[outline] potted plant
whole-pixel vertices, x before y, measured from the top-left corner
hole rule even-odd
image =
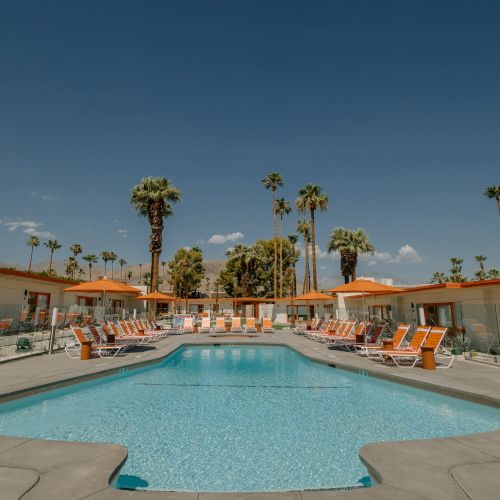
[[[471,350],[471,339],[466,335],[464,326],[457,330],[457,332],[452,339],[452,348],[451,352],[455,355],[460,355]]]

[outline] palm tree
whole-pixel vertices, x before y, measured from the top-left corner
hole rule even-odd
[[[310,212],[311,230],[312,263],[313,271],[313,285],[315,291],[318,287],[317,278],[316,251],[315,230],[315,212],[318,210],[323,211],[328,208],[328,196],[322,192],[321,186],[312,184],[306,184],[303,188],[299,190],[298,197],[296,201],[296,208],[302,213]]]
[[[132,271],[130,269],[127,274],[128,281],[130,282],[133,275]]]
[[[432,275],[431,279],[431,283],[435,283],[442,284],[446,282],[447,280],[447,278],[445,274],[441,272],[436,272]]]
[[[123,266],[127,264],[127,261],[122,258],[120,260],[119,258],[120,272],[120,281],[123,281]]]
[[[494,268],[490,268],[488,272],[488,278],[491,279],[498,279],[500,276],[500,271]]]
[[[450,263],[451,261],[452,266],[450,270],[450,274],[449,281],[458,283],[467,281],[466,280],[466,279],[462,274],[462,267],[463,259],[452,257],[454,258],[450,258]]]
[[[146,284],[146,290],[148,294],[151,290],[150,291],[151,281],[151,273],[148,271],[146,271],[143,275],[143,282],[145,286]]]
[[[88,255],[81,257],[88,263],[89,277],[89,281],[92,281],[92,277],[91,275],[93,264],[96,264],[98,261],[98,259],[96,255],[94,254],[88,254]]]
[[[34,247],[38,247],[40,245],[40,241],[38,237],[34,236],[30,236],[27,241],[27,245],[31,247],[30,255],[28,272],[32,271],[31,270],[32,263],[32,259]]]
[[[152,256],[151,267],[151,291],[157,291],[159,278],[159,259],[162,249],[164,223],[164,219],[173,215],[171,204],[181,200],[181,191],[174,186],[170,180],[162,177],[158,178],[148,177],[141,180],[141,182],[132,189],[130,202],[141,216],[148,217],[151,228],[149,250]]]
[[[77,262],[75,257],[71,256],[69,256],[67,260],[65,262],[65,272],[68,277],[74,278],[75,274],[79,268],[79,266]]]
[[[280,246],[279,254],[280,264],[279,289],[279,297],[282,298],[283,296],[283,236],[282,231],[283,215],[287,215],[291,213],[292,209],[289,202],[284,199],[285,198],[281,198],[275,201],[276,208],[275,209],[278,214],[279,214],[280,220],[279,230]]]
[[[116,253],[111,251],[112,252],[109,252],[108,258],[111,263],[111,278],[114,279],[114,262],[115,262],[117,258],[117,254]]]
[[[500,185],[495,185],[497,186],[491,186],[487,188],[486,189],[483,194],[488,198],[491,199],[495,198],[494,199],[496,200],[499,213],[500,213]]]
[[[102,261],[103,259],[104,265],[104,275],[107,276],[107,263],[110,259],[110,256],[111,252],[106,250],[105,250],[100,253],[100,254]]]
[[[74,278],[74,276],[79,267],[78,264],[77,259],[76,261],[78,254],[82,254],[82,247],[80,244],[74,243],[76,244],[71,245],[69,249],[70,249],[71,253],[73,253],[73,259],[76,264],[76,266],[72,264],[68,267],[73,270],[72,278]]]
[[[297,294],[297,289],[296,268],[296,249],[295,247],[298,241],[298,238],[296,234],[288,234],[288,239],[292,246],[292,253],[294,257],[293,264],[292,263],[293,269],[293,285],[292,296],[296,296]]]
[[[483,280],[487,278],[487,273],[485,272],[484,263],[487,259],[487,257],[482,255],[479,255],[474,257],[475,261],[479,263],[480,269],[474,273],[475,277],[479,280]]]
[[[274,297],[277,297],[277,240],[276,236],[277,216],[275,201],[275,193],[277,188],[284,186],[282,174],[274,172],[264,177],[261,181],[266,189],[271,189],[272,194],[273,212],[273,231],[274,253]]]
[[[75,259],[76,259],[78,255],[82,253],[82,248],[81,244],[78,244],[76,243],[72,245],[69,247],[71,254],[72,252]]]
[[[349,240],[349,230],[338,226],[331,234],[327,249],[328,253],[338,252],[340,255],[340,265],[341,273],[344,278],[345,284],[349,283],[351,272],[349,248],[350,245]]]
[[[48,240],[47,242],[43,242],[45,246],[50,249],[50,257],[48,274],[51,275],[52,273],[52,267],[53,255],[56,250],[61,248],[63,246],[56,240]]]
[[[309,259],[309,241],[310,237],[309,228],[309,224],[305,219],[297,221],[296,229],[299,234],[303,235],[305,244],[305,274],[303,286],[303,293],[306,293],[310,291],[311,284],[310,280]]]

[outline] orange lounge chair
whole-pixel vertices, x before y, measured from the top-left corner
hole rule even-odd
[[[384,358],[386,362],[393,363],[399,367],[414,367],[417,363],[421,362],[421,347],[433,349],[434,356],[438,359],[445,359],[449,362],[443,366],[437,365],[436,368],[449,368],[454,360],[454,355],[446,353],[436,353],[441,344],[447,332],[447,328],[441,327],[432,327],[423,344],[417,352],[413,351],[409,352],[400,352],[399,354],[394,351],[385,352]]]
[[[81,329],[77,327],[71,326],[71,331],[73,332],[76,342],[72,345],[65,346],[65,350],[69,358],[80,358],[82,343],[88,340]],[[125,346],[116,344],[108,344],[104,345],[92,345],[91,350],[91,355],[102,357],[114,357],[120,353],[123,353]]]
[[[262,332],[265,333],[274,333],[274,330],[272,324],[272,319],[268,318],[263,318],[262,321]]]
[[[7,332],[10,328],[13,322],[13,318],[5,318],[1,320],[0,321],[0,334],[3,334]]]
[[[404,355],[409,355],[415,362],[412,366],[418,361],[418,356],[420,353],[420,348],[424,343],[432,327],[420,325],[416,330],[408,346],[388,351],[382,350],[378,350],[377,353],[378,359],[383,362],[390,364],[395,364],[396,366],[400,366],[397,360],[401,360]],[[418,355],[415,361],[414,355]]]
[[[256,322],[255,318],[247,318],[246,321],[245,329],[245,333],[250,334],[255,334],[257,333]]]
[[[211,331],[211,322],[210,317],[206,316],[203,316],[202,319],[201,325],[199,331],[201,333],[210,333]]]
[[[241,333],[243,332],[241,324],[241,318],[239,317],[237,317],[233,316],[231,322],[231,333]]]
[[[382,348],[382,343],[371,342],[366,344],[357,344],[355,345],[358,350],[358,354],[367,356],[371,357],[371,354],[375,354],[375,357],[378,358],[378,353]],[[403,341],[408,332],[410,328],[409,324],[400,323],[397,329],[392,338],[393,344],[393,348],[398,349]],[[383,330],[384,326],[378,327]]]

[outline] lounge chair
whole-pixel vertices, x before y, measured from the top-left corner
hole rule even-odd
[[[343,347],[350,351],[355,351],[356,336],[366,334],[367,322],[361,321],[351,332],[346,338],[339,339],[335,345]]]
[[[439,327],[432,327],[425,340],[425,341],[417,351],[403,351],[399,353],[392,351],[386,352],[384,358],[386,362],[391,363],[399,367],[414,367],[416,364],[421,362],[421,351],[422,347],[427,348],[432,348],[436,359],[439,360],[447,360],[444,366],[437,365],[436,368],[449,368],[454,360],[454,355],[447,353],[436,353],[441,344],[447,332],[447,328]]]
[[[143,334],[147,336],[152,337],[151,341],[155,341],[159,340],[165,336],[167,332],[160,330],[155,330],[147,329],[143,323],[136,321],[128,320],[123,321],[128,328],[129,333],[135,335],[142,336]]]
[[[382,348],[382,344],[377,342],[380,335],[384,329],[385,325],[377,326],[373,333],[369,343],[364,344],[362,343],[355,344],[355,347],[360,355],[365,356],[370,356],[373,352],[377,358],[379,357],[377,351],[380,351]],[[409,324],[400,323],[397,329],[392,338],[393,344],[393,349],[398,349],[408,332],[410,328]],[[374,334],[378,333],[374,339]]]
[[[262,321],[262,333],[274,333],[274,330],[272,324],[272,319],[268,318],[263,318]]]
[[[337,320],[327,332],[321,333],[316,334],[314,338],[317,341],[321,342],[326,343],[333,338],[341,336],[348,325],[348,322],[345,320]]]
[[[247,318],[246,321],[245,329],[245,333],[250,334],[255,334],[257,333],[256,322],[255,318]]]
[[[199,333],[210,333],[211,331],[211,321],[210,317],[203,316],[202,319],[201,325],[199,331]]]
[[[304,335],[308,338],[314,340],[319,340],[321,336],[330,333],[328,332],[332,332],[335,324],[335,320],[330,320],[323,324],[323,326],[316,330],[312,330],[306,331]]]
[[[73,332],[76,342],[72,345],[65,346],[65,350],[69,358],[79,358],[81,355],[82,342],[88,341],[81,329],[77,327],[71,326],[71,331]],[[102,357],[113,357],[124,352],[125,346],[116,344],[108,344],[104,345],[91,345],[91,355]]]
[[[0,320],[0,334],[3,334],[7,332],[10,328],[13,322],[13,318],[5,318]]]
[[[329,337],[325,339],[325,343],[330,347],[341,347],[345,346],[345,341],[351,341],[351,342],[355,341],[355,331],[356,321],[348,321],[341,335],[334,335]]]
[[[231,324],[231,333],[241,333],[243,332],[241,324],[241,318],[239,317],[232,317]]]
[[[181,329],[181,333],[185,334],[186,333],[193,333],[194,326],[193,323],[193,318],[191,317],[185,317]]]
[[[129,333],[128,329],[123,329],[120,324],[120,329],[113,321],[109,321],[108,326],[111,331],[115,336],[115,340],[118,344],[118,342],[129,343],[132,345],[142,345],[151,342],[152,337],[144,335],[136,335]]]
[[[95,326],[92,325],[88,327],[89,332],[94,339],[95,343],[96,346],[103,345],[113,345],[122,346],[122,352],[124,352],[129,348],[130,344],[126,343],[114,342],[116,343],[109,343],[106,341],[104,341],[100,334],[98,330]]]
[[[416,330],[408,346],[402,347],[392,350],[378,350],[377,355],[379,360],[387,364],[394,364],[397,366],[403,366],[398,363],[398,359],[400,362],[406,357],[414,361],[412,366],[414,366],[418,360],[418,356],[420,352],[420,348],[424,343],[431,329],[431,326],[424,326],[420,325]],[[417,355],[416,360],[413,355]]]
[[[226,333],[226,330],[225,321],[224,317],[217,317],[215,323],[214,334],[221,334]]]

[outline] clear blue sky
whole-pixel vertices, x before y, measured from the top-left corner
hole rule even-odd
[[[242,233],[244,244],[273,235],[270,195],[258,181],[271,170],[283,173],[286,186],[279,194],[293,201],[303,183],[320,183],[331,198],[329,211],[318,216],[318,245],[324,251],[330,231],[337,225],[365,228],[379,252],[372,260],[361,264],[361,274],[381,273],[426,282],[433,271],[449,269],[448,257],[464,257],[468,275],[474,271],[473,255],[487,254],[489,266],[500,267],[500,220],[494,202],[481,196],[485,187],[500,183],[500,3],[492,1],[317,1],[125,1],[3,1],[0,7],[0,160],[2,194],[0,198],[0,262],[27,262],[26,231],[54,235],[64,246],[58,258],[66,257],[70,243],[83,243],[85,253],[113,250],[130,263],[147,261],[148,222],[138,217],[128,204],[129,190],[143,175],[168,176],[183,192],[183,200],[166,226],[164,260],[180,247],[199,243],[207,258],[220,258],[230,244],[207,243],[212,234]],[[338,261],[322,256],[318,263],[324,276],[338,274]],[[286,218],[285,233],[293,231],[297,215]],[[43,249],[38,250],[37,261],[47,258]]]

